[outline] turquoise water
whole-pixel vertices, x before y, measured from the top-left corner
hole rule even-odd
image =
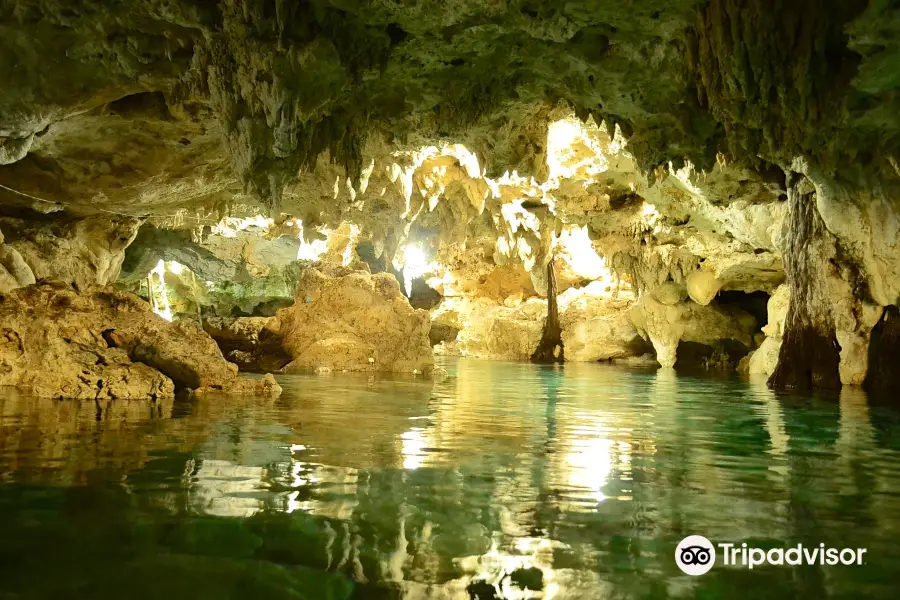
[[[599,364],[548,367],[464,359],[445,363],[447,377],[434,381],[346,374],[280,377],[285,393],[277,400],[225,397],[154,404],[137,402],[100,405],[28,398],[8,389],[0,393],[0,600],[43,598],[227,599],[468,598],[896,598],[900,589],[900,415],[868,405],[862,392],[846,391],[838,398],[776,396],[761,383],[680,376],[668,371],[630,371]],[[689,534],[767,549],[798,545],[867,548],[863,565],[734,567],[718,563],[698,578],[683,574],[673,560],[678,542]]]

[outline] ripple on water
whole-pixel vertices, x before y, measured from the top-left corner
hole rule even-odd
[[[763,385],[734,378],[703,379],[666,371],[630,371],[599,363],[545,367],[515,363],[449,359],[442,379],[342,374],[280,377],[284,392],[278,400],[212,396],[188,403],[84,403],[35,399],[5,389],[0,402],[0,598],[63,597],[120,598],[124,588],[137,598],[223,597],[284,598],[470,598],[487,590],[503,598],[648,598],[676,596],[737,598],[780,597],[895,597],[894,568],[900,558],[900,418],[890,410],[870,408],[863,394],[849,389],[836,399],[775,395]],[[802,543],[869,548],[864,566],[745,569],[716,568],[704,577],[685,577],[674,563],[674,548],[683,536],[696,533],[715,540],[779,547]]]

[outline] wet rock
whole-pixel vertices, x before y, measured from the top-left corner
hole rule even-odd
[[[504,306],[488,298],[460,298],[445,298],[433,314],[434,323],[440,326],[457,329],[458,333],[454,341],[445,344],[441,351],[445,353],[481,358],[493,358],[515,360],[528,360],[538,346],[547,309],[545,301],[533,298],[514,306]]]
[[[836,242],[833,235],[827,230],[816,206],[816,192],[810,181],[798,173],[792,173],[788,193],[789,207],[785,254],[785,266],[789,282],[791,299],[785,322],[778,363],[769,380],[769,386],[790,389],[838,389],[841,385],[839,369],[840,359],[840,347],[836,338],[833,300],[829,283],[839,277],[836,271],[838,265]]]
[[[578,362],[587,362],[627,358],[635,355],[635,341],[639,336],[628,315],[628,308],[632,301],[626,298],[614,299],[599,289],[599,281],[584,288],[568,290],[561,295],[560,302],[562,307],[561,318],[563,343],[566,349],[566,360]]]
[[[484,297],[474,298],[445,298],[439,308],[433,312],[433,326],[451,328],[459,331],[454,341],[443,345],[442,352],[475,357],[514,360],[528,360],[538,346],[547,309],[546,300],[533,298],[523,301],[508,301],[508,306]],[[604,282],[596,281],[582,288],[571,288],[559,295],[561,333],[567,361],[586,362],[630,357],[644,352],[643,346],[634,344],[638,334],[627,313],[633,301],[630,294],[623,293],[620,298],[614,298]]]
[[[447,324],[432,322],[429,334],[429,339],[432,346],[443,343],[455,341],[459,332],[459,328]]]
[[[429,339],[430,320],[427,312],[411,308],[394,275],[339,268],[320,270],[311,268],[304,271],[296,289],[294,306],[278,311],[279,333],[283,340],[283,346],[293,359],[284,369],[290,371],[323,368],[354,371],[430,372],[433,366],[433,356]]]
[[[274,380],[252,381],[238,378],[236,366],[225,361],[214,341],[191,322],[170,323],[151,312],[149,305],[134,295],[109,288],[80,293],[63,284],[39,284],[15,290],[0,297],[0,385],[17,386],[37,396],[106,399],[171,397],[178,388],[207,392],[279,394],[280,390]]]

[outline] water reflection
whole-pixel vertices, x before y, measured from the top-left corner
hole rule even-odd
[[[6,391],[0,400],[0,527],[0,555],[13,561],[18,576],[0,580],[0,592],[23,598],[63,592],[90,560],[140,579],[148,565],[169,569],[205,557],[229,573],[272,573],[264,585],[254,579],[241,584],[249,597],[290,598],[294,590],[327,587],[332,597],[470,598],[491,593],[500,598],[758,597],[782,589],[781,597],[840,597],[864,586],[868,597],[892,597],[890,580],[900,519],[900,456],[897,415],[870,407],[861,391],[845,390],[838,401],[777,395],[760,382],[687,378],[670,371],[625,371],[606,365],[537,366],[460,360],[446,364],[449,376],[439,381],[349,374],[285,377],[281,399],[209,398],[181,404],[130,403],[104,405],[36,400]],[[857,570],[771,569],[752,572],[719,568],[702,578],[685,578],[671,559],[678,540],[692,532],[723,541],[785,545],[798,542],[869,547],[870,564]],[[201,568],[195,590],[230,580],[222,572],[205,579]],[[33,589],[37,573],[57,568],[56,578]],[[121,590],[101,587],[91,597],[114,597]],[[56,564],[72,547],[72,570]],[[188,593],[173,583],[172,597]],[[99,535],[104,544],[84,544]]]

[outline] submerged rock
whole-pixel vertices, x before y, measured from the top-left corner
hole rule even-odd
[[[304,272],[296,289],[294,305],[277,313],[284,348],[293,358],[286,371],[326,369],[354,371],[381,371],[429,373],[433,367],[433,355],[429,339],[430,320],[427,311],[412,308],[393,275],[386,273],[371,274],[365,271],[337,268],[328,272],[311,268]]]
[[[207,392],[279,394],[281,389],[271,376],[261,381],[238,378],[236,366],[226,361],[213,340],[192,322],[170,323],[153,313],[148,304],[132,294],[109,288],[82,294],[63,284],[42,284],[19,289],[0,297],[0,385],[16,386],[42,397],[121,399],[173,396],[176,390],[187,389],[202,393]]]

